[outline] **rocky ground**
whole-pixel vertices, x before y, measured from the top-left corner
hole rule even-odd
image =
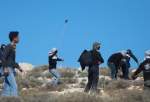
[[[87,72],[85,71],[83,72],[79,70],[75,69],[67,68],[59,69],[59,73],[60,72],[62,77],[61,80],[61,84],[56,87],[54,87],[50,84],[52,76],[51,75],[48,71],[48,67],[45,65],[46,66],[41,66],[34,68],[35,67],[30,64],[22,63],[20,65],[24,70],[25,72],[21,74],[19,72],[16,78],[19,86],[19,92],[20,96],[19,98],[11,97],[2,97],[0,98],[0,102],[86,102],[136,102],[148,102],[150,101],[149,94],[150,92],[146,90],[145,92],[143,89],[143,80],[144,79],[140,78],[134,81],[130,80],[131,81],[122,80],[120,79],[116,81],[112,81],[108,75],[109,75],[109,70],[106,68],[101,68],[100,72],[101,72],[100,80],[98,85],[99,89],[99,94],[95,94],[91,93],[88,94],[83,92],[85,86],[87,82]]]

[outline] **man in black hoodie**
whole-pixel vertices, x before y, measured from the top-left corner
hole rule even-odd
[[[88,82],[86,88],[85,87],[85,92],[89,92],[91,88],[91,91],[96,92],[97,92],[97,87],[99,79],[99,65],[105,62],[104,61],[104,60],[101,55],[99,51],[100,49],[100,43],[96,42],[93,44],[93,49],[91,50],[93,63],[90,67],[89,65],[88,74]]]

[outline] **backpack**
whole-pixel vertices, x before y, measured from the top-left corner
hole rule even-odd
[[[3,64],[4,57],[5,51],[5,49],[6,45],[4,44],[3,43],[0,47],[0,69],[2,68]],[[0,76],[1,78],[3,75],[2,70],[0,70]]]
[[[0,47],[0,67],[2,67],[4,57],[5,51],[5,49],[6,45],[4,44],[3,43]]]
[[[78,62],[79,62],[83,72],[84,69],[85,71],[85,67],[88,67],[92,65],[93,63],[93,59],[91,51],[85,50],[81,53],[81,54],[78,60]]]

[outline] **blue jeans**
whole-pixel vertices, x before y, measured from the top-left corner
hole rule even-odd
[[[55,69],[50,69],[50,73],[54,76],[53,77],[51,82],[53,86],[57,86],[61,76],[59,72]]]
[[[14,97],[18,96],[18,88],[15,77],[14,73],[14,69],[13,68],[9,68],[9,72],[8,76],[5,76],[4,85],[2,92],[2,96],[16,96]]]
[[[2,77],[3,73],[2,67],[0,67],[0,77]]]
[[[110,68],[111,72],[111,78],[114,80],[118,79],[117,78],[117,73],[118,71],[116,65],[112,63],[108,63],[108,67]]]

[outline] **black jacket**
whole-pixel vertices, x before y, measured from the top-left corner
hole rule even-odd
[[[56,56],[58,55],[53,54],[55,55],[49,55],[49,69],[56,69],[57,65],[57,61],[64,61]]]
[[[101,57],[101,53],[96,50],[91,50],[92,55],[93,59],[92,57],[93,61],[93,65],[98,65],[104,63],[104,60],[102,56]]]
[[[4,68],[8,67],[17,68],[20,66],[16,63],[16,45],[8,44],[5,48],[3,62],[2,60],[3,66]]]
[[[112,63],[116,65],[117,66],[119,66],[121,62],[121,60],[125,57],[121,54],[123,53],[116,53],[112,55],[111,55],[108,60],[108,63]]]
[[[109,59],[108,59],[108,63],[114,63],[116,66],[120,66],[120,64],[124,63],[124,61],[122,61],[124,59],[128,65],[128,67],[130,67],[130,60],[132,58],[135,62],[138,63],[138,60],[133,53],[129,54],[129,56],[126,56],[122,54],[121,52],[119,52],[112,55],[109,57]],[[130,56],[130,57],[129,57]]]

